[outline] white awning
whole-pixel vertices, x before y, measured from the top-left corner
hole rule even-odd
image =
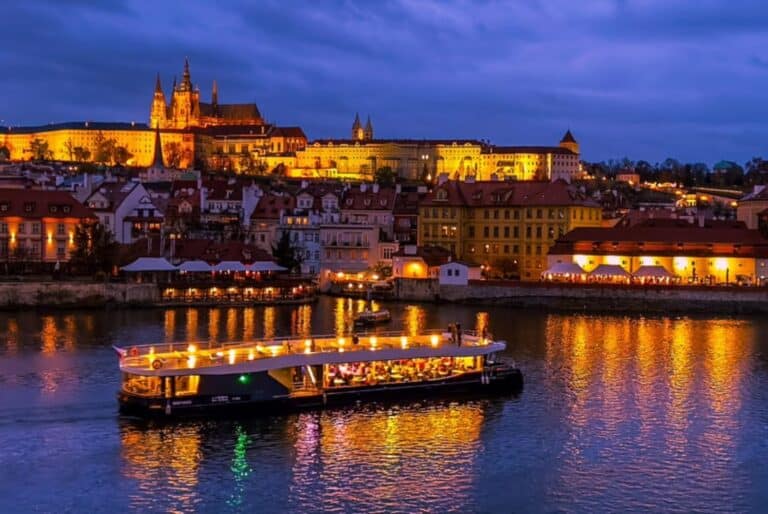
[[[591,273],[590,271],[590,276],[617,277],[631,278],[631,275],[619,265],[601,264],[596,267]]]
[[[544,275],[583,275],[587,273],[577,264],[572,262],[566,262],[564,263],[556,263],[550,268],[543,272]]]
[[[638,268],[633,274],[634,277],[639,278],[673,278],[675,275],[667,270],[664,266],[658,265],[643,265]]]
[[[246,267],[242,262],[236,261],[222,261],[214,266],[212,270],[219,272],[243,272],[248,271]]]
[[[186,261],[179,265],[178,269],[183,272],[193,273],[196,272],[211,272],[213,268],[206,262],[202,260],[193,260],[191,261]]]
[[[247,269],[254,272],[270,272],[287,271],[287,269],[279,265],[272,261],[256,261],[251,264],[247,265]]]
[[[142,257],[123,267],[122,270],[126,272],[165,272],[178,271],[176,267],[171,264],[164,258]]]

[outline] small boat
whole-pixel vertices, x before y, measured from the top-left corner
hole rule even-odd
[[[433,397],[450,394],[485,394],[516,391],[522,389],[522,374],[514,365],[498,358],[507,346],[504,341],[493,340],[487,333],[432,331],[414,336],[403,333],[346,336],[315,336],[304,339],[289,338],[239,343],[211,343],[205,346],[182,343],[134,346],[117,348],[122,381],[118,399],[120,411],[128,415],[166,418],[220,414],[251,415],[275,411],[315,408],[371,400],[403,399],[407,397]]]
[[[354,324],[359,325],[369,325],[381,323],[385,323],[391,321],[391,315],[389,309],[382,309],[377,311],[367,310],[362,311],[355,316],[354,320]]]

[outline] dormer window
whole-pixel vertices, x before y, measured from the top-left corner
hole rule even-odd
[[[441,189],[437,191],[436,195],[436,199],[439,200],[447,200],[447,198],[448,194],[446,190],[442,189]]]
[[[382,206],[386,206],[388,204],[388,200],[386,199],[380,199],[380,205]]]
[[[1,203],[0,204],[0,212],[7,212],[9,209],[9,203],[5,202]]]
[[[364,205],[366,206],[370,206],[371,204],[371,200],[370,198],[366,198],[365,200],[364,198]]]
[[[33,202],[28,202],[24,204],[24,210],[25,212],[30,213],[34,211],[35,203]]]
[[[353,199],[351,198],[347,198],[346,201],[346,205],[348,206],[352,206],[353,204]]]
[[[56,205],[50,205],[49,207],[49,211],[52,213],[57,213],[58,211],[58,206]]]

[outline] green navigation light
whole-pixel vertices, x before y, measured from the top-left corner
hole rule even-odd
[[[246,384],[250,383],[251,378],[250,375],[244,374],[239,376],[238,380],[240,383],[245,385]]]

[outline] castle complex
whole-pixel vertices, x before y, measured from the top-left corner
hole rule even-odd
[[[33,127],[0,127],[0,148],[12,160],[47,159],[147,167],[152,164],[155,144],[155,130],[159,130],[164,161],[169,167],[221,169],[243,173],[266,173],[277,170],[289,177],[304,178],[338,178],[348,180],[371,180],[378,169],[389,168],[404,179],[435,181],[437,177],[512,180],[572,179],[581,175],[579,145],[569,130],[557,146],[499,146],[473,139],[457,140],[375,139],[371,118],[363,125],[358,114],[353,122],[350,139],[323,139],[309,142],[300,127],[283,127],[268,123],[255,103],[233,104],[219,103],[218,86],[214,80],[209,104],[201,101],[199,88],[192,81],[189,64],[186,60],[180,84],[174,79],[168,103],[158,74],[151,104],[148,123],[115,123],[73,122]]]

